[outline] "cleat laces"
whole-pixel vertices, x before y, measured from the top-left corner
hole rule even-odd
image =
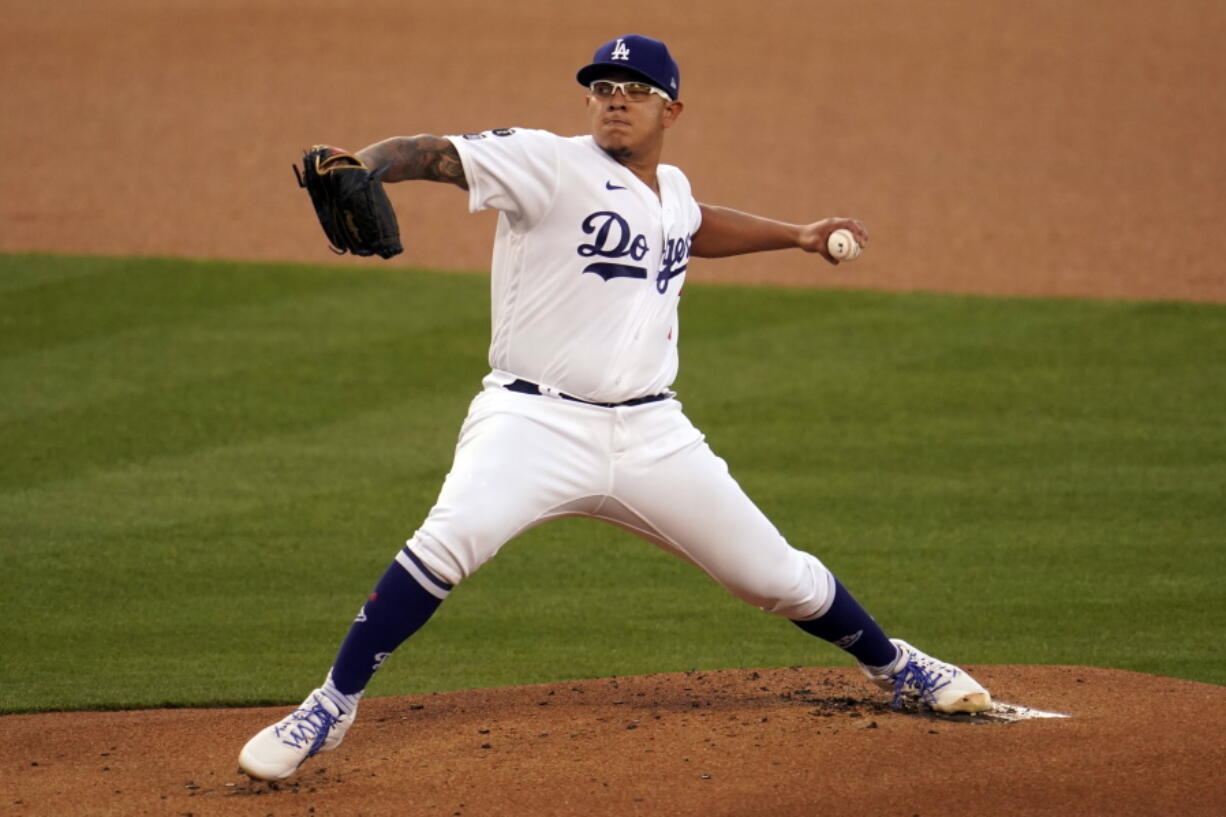
[[[309,742],[309,749],[306,758],[317,754],[337,720],[322,704],[317,704],[313,708],[296,710],[283,722],[275,727],[275,735],[285,745],[295,749],[300,749]]]
[[[891,707],[899,710],[902,706],[904,697],[909,693],[918,695],[923,703],[934,706],[936,702],[935,693],[950,684],[952,679],[938,669],[927,667],[923,662],[912,657],[908,659],[904,667],[899,671],[894,680],[894,693]]]

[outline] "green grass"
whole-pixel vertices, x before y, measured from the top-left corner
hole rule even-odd
[[[486,367],[488,280],[483,276],[433,274],[374,263],[355,268],[11,255],[0,263],[0,711],[295,701],[321,678],[365,593],[429,508],[446,471],[461,419]],[[792,542],[821,556],[890,631],[962,663],[1094,664],[1226,684],[1226,584],[1226,309],[1216,305],[1032,300],[690,286],[683,301],[681,398],[735,475]],[[536,528],[461,586],[435,617],[374,679],[372,695],[700,668],[850,664],[840,652],[734,600],[697,571],[620,531],[584,519]]]

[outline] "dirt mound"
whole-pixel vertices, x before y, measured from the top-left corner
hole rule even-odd
[[[668,674],[378,699],[364,701],[358,722],[338,751],[312,759],[288,784],[253,783],[237,771],[235,757],[244,740],[285,709],[170,710],[6,716],[0,719],[0,813],[18,815],[433,815],[601,815],[754,816],[965,814],[1020,815],[1218,815],[1226,811],[1226,688],[1093,667],[970,667],[1001,701],[1071,716],[1008,723],[897,712],[852,669],[802,668]]]

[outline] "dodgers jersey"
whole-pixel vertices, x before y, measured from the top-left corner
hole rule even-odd
[[[701,214],[683,171],[669,165],[658,165],[659,196],[630,170],[607,155],[590,135],[567,138],[546,131],[514,128],[447,137],[457,148],[467,180],[470,212],[493,208],[499,211],[491,269],[492,333],[489,360],[491,368],[569,395],[596,402],[619,402],[668,390],[678,371],[678,299],[687,267],[692,236],[701,224]]]

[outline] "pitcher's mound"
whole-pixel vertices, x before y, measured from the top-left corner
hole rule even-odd
[[[487,816],[544,815],[763,816],[862,815],[1221,815],[1226,806],[1226,687],[1088,667],[967,667],[1002,703],[986,718],[897,711],[853,669],[801,668],[668,674],[367,700],[342,747],[309,760],[296,777],[283,784],[254,783],[238,772],[235,758],[245,739],[288,709],[174,710],[8,716],[0,719],[0,813],[19,815],[394,815]]]

